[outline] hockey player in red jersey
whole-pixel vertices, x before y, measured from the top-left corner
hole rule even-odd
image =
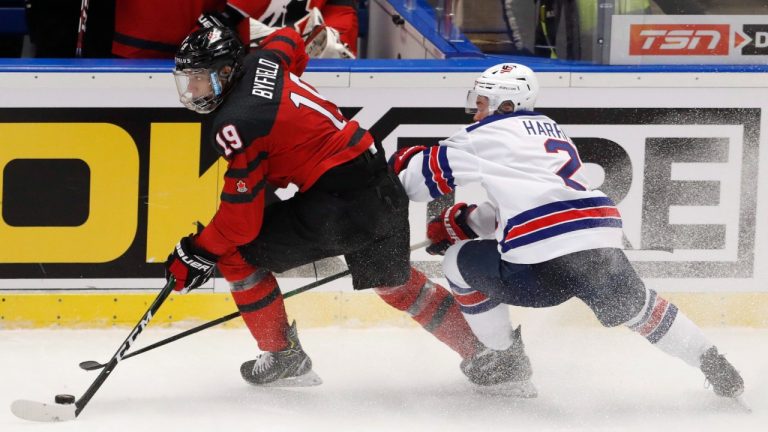
[[[463,363],[463,368],[471,368],[495,352],[508,356],[521,379],[531,376],[530,364],[525,354],[519,329],[512,331],[506,304],[528,307],[552,307],[574,297],[583,301],[605,327],[625,326],[641,335],[661,350],[701,370],[717,395],[736,398],[744,391],[744,383],[738,372],[694,323],[678,308],[644,285],[622,251],[622,219],[614,203],[602,191],[589,188],[576,147],[555,121],[533,110],[539,88],[535,73],[525,65],[506,63],[489,68],[475,82],[467,97],[467,110],[475,114],[475,122],[433,147],[412,147],[399,150],[390,161],[412,200],[426,201],[454,191],[458,187],[474,183],[481,183],[490,200],[479,205],[456,204],[445,209],[439,217],[429,223],[428,236],[433,243],[426,251],[444,255],[443,270],[468,322],[479,338],[489,349]]]
[[[115,29],[111,53],[120,58],[172,58],[182,39],[199,26],[197,20],[201,15],[214,14],[225,19],[225,23],[237,31],[242,40],[250,41],[266,27],[272,29],[293,25],[307,41],[317,41],[309,47],[313,48],[322,41],[323,49],[310,49],[310,57],[347,58],[354,57],[357,51],[358,23],[356,0],[133,0],[116,0]],[[315,37],[318,32],[322,38]]]
[[[257,385],[319,383],[307,354],[301,349],[294,324],[289,326],[282,295],[273,272],[282,272],[323,258],[344,255],[356,290],[371,288],[388,304],[406,313],[464,358],[471,358],[480,347],[449,292],[409,266],[408,198],[396,176],[388,168],[382,147],[357,122],[345,119],[336,106],[299,78],[307,62],[302,39],[291,27],[275,31],[262,41],[261,48],[245,56],[243,46],[234,33],[225,26],[214,26],[193,32],[179,47],[174,75],[183,105],[199,113],[215,113],[210,141],[228,162],[219,209],[201,233],[182,238],[166,261],[166,277],[175,277],[175,289],[185,292],[196,288],[210,278],[215,264],[228,282],[244,321],[264,353],[242,365],[241,372],[244,380]],[[299,190],[292,198],[265,206],[265,185],[281,188],[293,183]],[[494,381],[493,371],[477,371],[479,377]]]

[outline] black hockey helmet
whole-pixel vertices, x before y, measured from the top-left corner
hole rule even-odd
[[[188,108],[199,113],[209,113],[218,107],[223,101],[224,97],[241,74],[245,50],[236,33],[232,30],[223,26],[212,26],[194,31],[183,41],[175,56],[175,66],[174,75],[181,102]]]

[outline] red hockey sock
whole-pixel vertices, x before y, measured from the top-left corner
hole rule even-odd
[[[399,310],[405,311],[424,328],[464,358],[471,357],[481,344],[471,330],[453,297],[445,288],[428,280],[422,272],[412,268],[409,280],[403,285],[395,287],[384,287],[374,289],[385,302]]]
[[[246,325],[257,342],[259,347],[263,351],[276,352],[285,349],[289,345],[285,335],[288,328],[288,322],[282,294],[275,278],[271,273],[258,271],[249,277],[261,276],[251,287],[231,291],[233,298]]]

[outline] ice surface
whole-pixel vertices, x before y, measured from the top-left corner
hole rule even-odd
[[[718,398],[706,387],[700,372],[650,346],[645,340],[627,330],[524,323],[523,334],[534,368],[534,380],[539,390],[538,399],[522,400],[478,394],[458,370],[459,357],[421,329],[397,328],[352,329],[348,328],[302,329],[299,316],[299,334],[325,384],[318,387],[295,389],[256,388],[243,382],[239,375],[239,363],[258,354],[255,345],[246,329],[211,329],[122,362],[75,421],[57,424],[34,423],[13,417],[8,407],[15,398],[51,402],[56,393],[82,394],[99,372],[86,372],[76,366],[83,360],[107,361],[130,329],[88,330],[54,329],[0,331],[0,423],[0,431],[114,432],[131,431],[255,431],[259,432],[292,431],[536,431],[764,431],[768,420],[768,329],[708,329],[704,330],[742,373],[747,384],[744,399],[754,411],[749,415],[728,400]],[[185,328],[161,328],[150,325],[135,343],[137,348],[179,332]]]

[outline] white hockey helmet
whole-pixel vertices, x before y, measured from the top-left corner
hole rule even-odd
[[[539,85],[534,72],[526,66],[514,63],[502,63],[485,70],[475,81],[474,87],[467,93],[466,112],[474,115],[477,111],[476,101],[478,96],[484,96],[488,98],[489,112],[494,113],[502,103],[509,101],[514,105],[514,111],[530,111],[534,109],[539,89]]]

